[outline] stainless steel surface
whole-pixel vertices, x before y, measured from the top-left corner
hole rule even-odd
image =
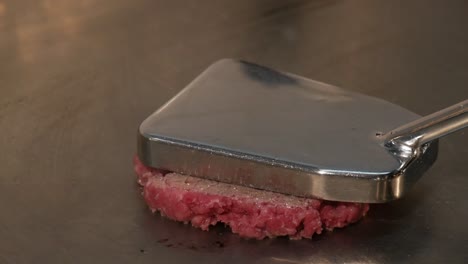
[[[243,61],[224,59],[213,64],[183,90],[143,122],[139,130],[139,157],[146,165],[218,181],[299,196],[319,198],[329,200],[373,203],[386,202],[402,197],[433,163],[437,155],[437,146],[427,146],[404,156],[395,154],[384,146],[380,136],[381,132],[418,118],[415,114],[398,106],[379,99],[348,91],[329,85]]]
[[[400,146],[401,152],[405,153],[407,150],[411,153],[422,145],[446,135],[452,133],[468,126],[468,99],[449,107],[404,125],[386,133],[384,137],[387,142],[387,144]],[[405,150],[406,146],[409,149]]]
[[[263,241],[244,241],[218,227],[211,232],[204,232],[152,215],[145,207],[136,184],[130,161],[136,151],[135,134],[140,122],[189,83],[212,62],[225,57],[241,58],[386,100],[423,116],[468,98],[468,5],[466,1],[205,1],[170,1],[128,0],[98,1],[2,0],[0,4],[0,170],[0,263],[156,263],[295,263],[464,263],[468,257],[468,232],[467,173],[468,139],[466,131],[459,131],[441,140],[438,160],[407,196],[394,202],[374,206],[363,221],[346,229],[323,234],[310,241],[267,240]]]

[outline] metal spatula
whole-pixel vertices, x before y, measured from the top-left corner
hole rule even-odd
[[[319,198],[327,200],[375,203],[391,201],[404,195],[408,190],[436,160],[438,149],[438,138],[468,125],[468,100],[423,118],[401,107],[379,99],[355,93],[288,73],[282,73],[254,64],[233,60],[221,60],[210,67],[177,95],[144,121],[139,128],[138,155],[145,165],[203,178],[298,196]]]

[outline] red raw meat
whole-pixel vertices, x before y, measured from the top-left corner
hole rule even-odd
[[[324,228],[330,230],[343,227],[359,220],[366,214],[369,208],[368,204],[331,202],[308,198],[303,198],[233,185],[178,174],[147,167],[135,156],[134,161],[134,168],[137,175],[139,184],[143,186],[143,194],[147,204],[153,212],[158,211],[163,215],[174,220],[192,224],[192,226],[207,230],[210,226],[220,222],[230,227],[233,233],[236,233],[243,237],[261,239],[267,237],[288,236],[292,239],[310,238],[315,234],[320,234]]]

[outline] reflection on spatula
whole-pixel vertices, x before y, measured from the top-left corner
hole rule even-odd
[[[145,165],[203,178],[298,196],[318,198],[328,200],[372,203],[385,202],[400,198],[436,160],[438,149],[438,138],[468,125],[468,100],[423,118],[401,107],[379,99],[355,93],[288,73],[282,73],[254,64],[233,60],[221,60],[210,67],[177,95],[144,121],[139,128],[138,156]]]

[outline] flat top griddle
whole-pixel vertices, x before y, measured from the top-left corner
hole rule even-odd
[[[468,174],[466,163],[468,139],[464,130],[440,141],[439,159],[404,199],[382,205],[375,205],[364,220],[346,229],[326,233],[309,241],[291,241],[284,239],[257,241],[244,241],[220,227],[204,232],[150,214],[140,196],[130,162],[136,150],[136,129],[142,120],[178,92],[212,62],[223,57],[241,58],[387,100],[424,116],[468,97],[468,37],[465,26],[468,22],[468,6],[462,2],[440,3],[436,1],[387,2],[297,1],[234,1],[202,3],[139,1],[62,1],[55,3],[22,0],[1,2],[0,7],[0,177],[0,263],[153,263],[159,259],[169,263],[349,263],[461,263],[468,258],[467,199]]]

